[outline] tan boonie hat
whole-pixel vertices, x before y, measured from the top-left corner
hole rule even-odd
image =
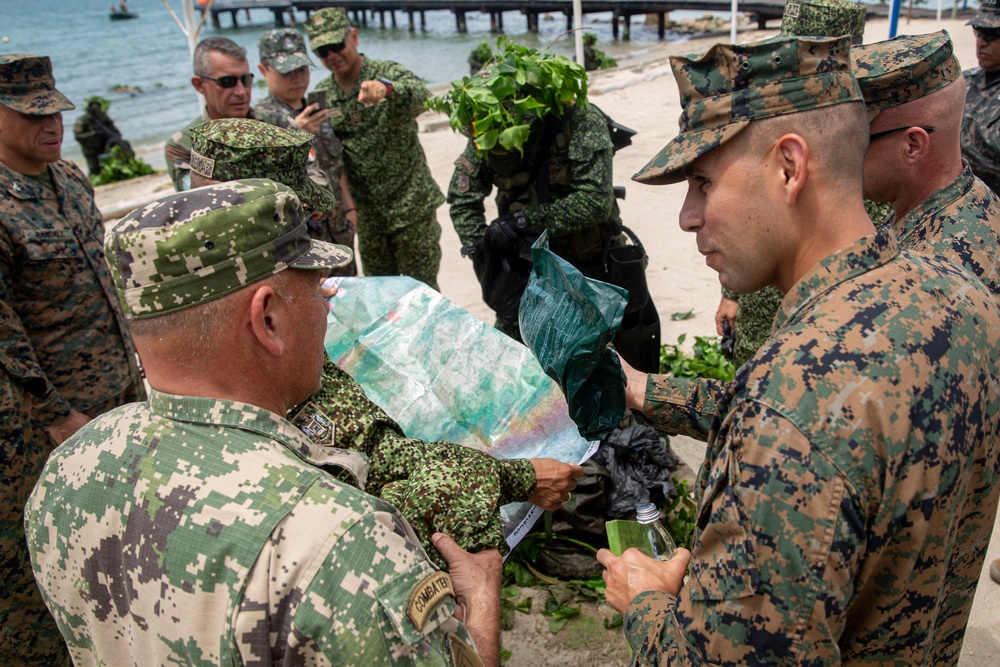
[[[341,7],[328,7],[312,13],[304,23],[304,27],[309,38],[311,48],[314,52],[321,47],[332,44],[338,44],[345,41],[351,27],[345,9]]]
[[[889,40],[854,47],[851,52],[853,70],[860,86],[868,109],[870,120],[874,120],[881,111],[918,99],[955,81],[961,73],[961,67],[953,52],[953,44],[946,30],[933,33],[911,36],[900,36]]]
[[[105,235],[104,250],[126,317],[133,320],[153,318],[196,306],[221,297],[290,268],[309,269],[335,269],[351,262],[353,252],[344,246],[313,240],[308,235],[305,214],[294,192],[288,187],[265,178],[229,182],[167,195],[152,203],[135,210],[108,230]]]
[[[788,0],[783,13],[780,34],[787,36],[835,36],[848,35],[852,37],[852,42],[858,44],[864,35],[866,10],[865,5],[847,0]]]
[[[286,74],[305,66],[313,67],[313,63],[308,56],[304,38],[297,30],[289,28],[266,31],[258,40],[259,57],[261,61],[281,74]]]
[[[978,28],[1000,28],[1000,13],[998,13],[997,0],[980,0],[980,8],[977,14],[966,24]]]
[[[732,139],[752,121],[815,109],[842,103],[863,101],[858,85],[851,73],[849,61],[850,37],[833,38],[779,37],[740,45],[718,44],[704,53],[670,57],[670,61],[680,92],[682,112],[679,122],[680,133],[632,178],[638,182],[652,184],[678,183],[685,178],[680,171],[697,159]]]
[[[50,57],[21,54],[0,54],[0,103],[18,112],[30,115],[47,115],[75,109],[75,105],[55,88]]]
[[[209,121],[191,128],[192,145],[190,167],[192,173],[216,181],[228,181],[252,178],[268,178],[292,188],[303,204],[316,211],[329,212],[336,207],[337,201],[330,191],[312,181],[308,175],[308,158],[315,137],[309,133],[298,130],[285,129],[253,119],[234,119],[228,118]]]

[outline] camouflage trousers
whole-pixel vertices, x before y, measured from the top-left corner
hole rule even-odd
[[[437,275],[441,259],[440,237],[442,231],[433,210],[423,217],[400,229],[387,233],[377,224],[371,224],[364,212],[359,210],[358,229],[358,247],[364,275],[369,276],[410,276],[425,283],[438,291]]]
[[[46,432],[31,424],[27,417],[27,406],[21,385],[12,381],[0,370],[0,413],[4,414],[0,427],[0,484],[3,502],[0,506],[0,664],[7,666],[30,665],[71,665],[70,656],[56,624],[45,605],[34,578],[27,548],[23,522],[24,506],[54,445]]]
[[[310,237],[317,240],[344,245],[354,251],[355,247],[355,229],[344,213],[342,208],[339,204],[334,211],[320,215],[314,219],[310,218],[307,224]],[[357,260],[353,259],[348,265],[332,270],[329,275],[336,276],[357,276]]]

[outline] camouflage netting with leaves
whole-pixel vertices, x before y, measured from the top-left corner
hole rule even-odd
[[[427,104],[430,109],[448,114],[451,127],[473,139],[480,154],[484,156],[491,151],[523,153],[523,147],[529,136],[532,122],[552,115],[559,117],[573,104],[582,105],[587,101],[587,75],[582,66],[552,53],[518,45],[506,37],[499,37],[494,58],[477,74],[452,83],[453,89],[444,95],[430,99]]]

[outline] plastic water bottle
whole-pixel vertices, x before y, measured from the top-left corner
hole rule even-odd
[[[672,538],[666,529],[659,521],[659,511],[654,503],[647,503],[636,506],[637,520],[645,529],[645,539],[641,551],[647,555],[659,561],[668,561],[675,555],[676,546]]]

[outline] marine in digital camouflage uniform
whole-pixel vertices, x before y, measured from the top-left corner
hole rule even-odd
[[[886,162],[885,146],[870,146],[866,160],[865,190],[871,197],[901,199],[913,208],[873,221],[892,226],[902,248],[932,255],[943,255],[977,278],[1000,299],[1000,205],[995,194],[963,164],[957,145],[941,144],[935,154],[925,153],[924,161],[917,165],[913,182],[904,181],[898,173],[887,186],[877,183],[879,174],[894,168]],[[902,131],[915,124],[914,115],[925,123],[939,128],[928,135],[929,141],[952,142],[957,134],[957,116],[948,112],[948,107],[927,106],[928,95],[957,95],[960,89],[943,90],[950,86],[961,86],[958,63],[953,53],[953,44],[945,31],[899,38],[851,48],[854,70],[867,104],[873,134],[886,129],[894,130],[872,142],[907,141]],[[666,434],[681,433],[705,440],[724,383],[716,380],[691,381],[663,376],[650,376],[644,411]],[[941,187],[922,199],[910,194],[924,189],[925,179],[934,179]],[[890,108],[896,116],[879,120],[879,116]]]
[[[245,50],[230,39],[222,37],[211,37],[201,41],[196,48],[193,59],[194,75],[191,80],[192,86],[204,96],[205,103],[201,114],[177,132],[165,143],[164,154],[168,173],[176,191],[190,190],[190,174],[191,128],[212,119],[229,118],[242,118],[257,119],[250,105],[253,75],[249,73]],[[228,77],[249,77],[249,84],[237,79],[234,86],[226,88],[219,81],[213,80]]]
[[[849,0],[813,0],[803,1],[791,0],[785,4],[780,33],[786,36],[830,36],[851,35],[853,44],[860,44],[864,34],[866,6]],[[722,289],[723,298],[738,303],[738,308],[733,328],[735,335],[733,358],[734,367],[738,368],[760,347],[770,334],[775,317],[784,296],[774,287],[767,287],[756,292],[744,295],[728,290]],[[866,201],[865,206],[873,220],[880,223],[892,210],[890,205]]]
[[[482,156],[471,138],[456,163],[447,196],[452,222],[463,246],[475,253],[482,244],[521,251],[522,256],[530,257],[530,243],[544,230],[550,231],[550,249],[571,263],[588,277],[608,281],[604,253],[609,245],[621,243],[621,220],[613,189],[613,148],[605,118],[600,110],[583,100],[566,109],[553,109],[542,119],[535,119],[532,133],[524,146],[523,154],[503,153],[500,148]],[[495,326],[517,340],[521,337],[515,313],[498,313]],[[499,217],[487,225],[483,201],[495,190]],[[543,168],[548,174],[548,196],[542,201],[540,178]],[[526,261],[522,267],[526,274],[531,268]]]
[[[445,199],[433,179],[418,137],[416,118],[422,113],[430,92],[422,80],[402,65],[391,61],[369,59],[359,52],[357,31],[350,26],[345,10],[338,7],[313,12],[304,25],[312,50],[334,75],[316,84],[315,90],[326,90],[330,127],[343,146],[343,163],[358,212],[358,246],[364,274],[368,276],[406,275],[422,281],[436,289],[441,256],[440,227],[434,212]]]
[[[740,369],[719,403],[696,486],[696,527],[686,583],[676,580],[680,595],[648,590],[623,603],[626,635],[634,651],[633,664],[743,664],[948,665],[957,662],[973,592],[968,575],[981,569],[996,510],[1000,420],[1000,305],[980,282],[950,261],[900,249],[890,226],[875,230],[861,208],[860,179],[849,187],[803,165],[827,159],[817,153],[789,153],[797,192],[815,180],[816,200],[789,202],[776,195],[760,195],[748,204],[785,230],[798,223],[797,215],[838,225],[817,253],[846,237],[861,236],[811,266],[779,278],[790,283],[771,337]],[[811,110],[810,127],[833,118],[845,134],[853,121],[863,133],[863,115],[842,105],[862,100],[849,68],[847,39],[783,38],[742,45],[717,45],[704,54],[671,58],[683,105],[681,133],[634,177],[641,182],[675,183],[687,178],[689,189],[713,182],[725,166],[740,183],[725,190],[730,208],[757,183],[749,176],[776,144],[725,146],[750,124],[761,121],[759,141],[781,141],[792,152],[798,144],[783,133],[799,112]],[[713,186],[691,206],[685,228],[722,253],[734,250],[734,235],[753,222],[696,219],[699,209],[713,205]],[[598,554],[609,569],[608,600],[618,600],[620,559]],[[624,562],[661,570],[667,566],[626,552]],[[861,166],[863,146],[845,144],[845,158]],[[748,264],[743,273],[724,273],[730,285],[754,279]],[[797,248],[807,252],[815,238],[806,237]],[[779,112],[786,120],[762,125]]]
[[[61,144],[42,146],[63,138],[62,112],[75,107],[56,89],[49,57],[8,53],[0,56],[0,303],[4,304],[0,357],[11,384],[5,384],[5,400],[14,402],[2,418],[12,428],[28,419],[22,389],[43,393],[31,399],[30,421],[19,430],[23,442],[5,441],[1,483],[5,508],[0,535],[3,593],[0,603],[0,664],[68,664],[68,656],[33,582],[24,546],[23,528],[17,518],[40,468],[54,446],[80,423],[120,404],[145,397],[134,347],[124,321],[102,251],[104,224],[87,177],[71,162],[60,159]]]
[[[432,567],[412,530],[393,507],[337,479],[365,482],[364,456],[333,448],[330,425],[315,425],[327,433],[323,445],[311,440],[273,409],[305,392],[302,376],[319,376],[324,304],[318,293],[310,297],[302,277],[293,275],[301,292],[270,311],[280,322],[292,317],[306,331],[290,331],[279,323],[266,337],[286,345],[293,340],[317,350],[262,355],[235,391],[253,403],[214,396],[235,393],[217,380],[217,365],[241,367],[230,351],[262,339],[239,324],[249,317],[255,328],[266,325],[251,305],[279,288],[271,278],[289,268],[309,272],[342,265],[351,258],[348,248],[309,240],[300,204],[290,189],[267,179],[225,183],[165,197],[130,214],[109,231],[104,249],[125,309],[149,364],[151,385],[200,385],[200,397],[152,391],[149,401],[121,407],[93,421],[53,453],[27,506],[25,522],[36,577],[77,664],[308,664],[313,665],[480,664],[469,631],[454,618],[456,592],[450,577]],[[228,343],[203,365],[174,365],[175,348],[154,332],[206,316],[233,332],[214,331]],[[239,305],[231,316],[191,310],[228,295]]]
[[[310,165],[310,177],[318,183],[328,188],[338,201],[334,209],[311,223],[312,237],[354,248],[355,227],[346,214],[347,209],[356,209],[346,185],[342,159],[343,147],[329,123],[320,122],[315,132],[313,147],[315,162]],[[303,69],[304,89],[309,85],[309,70],[313,65],[307,54],[304,38],[295,28],[284,28],[265,32],[257,41],[261,61],[259,68],[271,87],[267,68],[271,68],[281,77]],[[303,129],[310,132],[312,128],[300,128],[295,120],[308,106],[304,97],[298,99],[294,106],[279,98],[272,89],[269,95],[253,109],[256,117],[265,122],[287,129]],[[352,260],[351,264],[337,271],[337,275],[357,276],[357,264]],[[323,114],[323,110],[318,109],[312,113]]]
[[[406,437],[397,424],[367,397],[358,383],[327,358],[323,368],[323,390],[289,412],[288,418],[312,438],[311,425],[323,420],[334,425],[334,444],[342,449],[362,452],[370,462],[366,491],[390,501],[413,527],[431,559],[442,569],[448,566],[431,546],[430,538],[437,530],[450,535],[464,549],[475,551],[496,547],[506,554],[508,549],[500,523],[500,508],[503,504],[535,500],[536,483],[535,464],[556,466],[564,477],[583,470],[551,459],[523,459],[499,460],[483,452],[447,442],[429,443]],[[305,172],[311,135],[244,119],[223,119],[208,122],[193,129],[192,182],[195,187],[226,181],[263,176],[290,186],[308,208],[323,211],[334,205],[328,190],[310,181]],[[572,480],[565,479],[566,494],[576,486]],[[478,480],[474,486],[467,483],[471,476]]]
[[[979,12],[966,24],[973,26],[976,37],[977,58],[980,66],[963,72],[966,82],[966,99],[962,123],[962,149],[964,158],[970,163],[973,172],[995,192],[1000,193],[1000,84],[1000,13],[995,0],[981,0]]]

